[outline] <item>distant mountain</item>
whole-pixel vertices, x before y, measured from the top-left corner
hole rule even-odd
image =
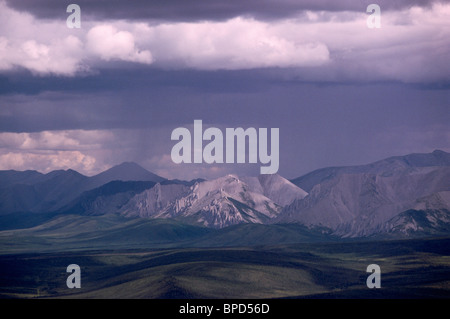
[[[159,176],[148,171],[137,164],[132,162],[125,162],[115,166],[97,175],[90,177],[89,182],[87,187],[90,189],[98,187],[112,181],[149,181],[158,183],[163,181],[166,179]]]
[[[431,153],[416,153],[403,156],[395,156],[368,164],[362,165],[335,167],[329,167],[316,170],[290,181],[294,184],[308,192],[316,185],[333,178],[341,174],[349,174],[370,173],[385,176],[393,175],[399,172],[403,172],[421,167],[443,167],[450,166],[450,153],[439,150],[436,150]]]
[[[40,181],[42,181],[45,175],[36,171],[30,170],[25,171],[7,170],[2,170],[0,173],[0,189],[8,187],[15,184],[20,184],[29,185],[37,183]]]
[[[303,199],[297,200],[283,209],[274,222],[279,223],[298,223],[311,227],[325,227],[329,229],[336,235],[347,237],[370,236],[381,231],[388,232],[399,228],[401,224],[406,225],[411,218],[405,211],[414,208],[421,198],[435,198],[439,192],[450,191],[450,154],[442,151],[435,151],[429,154],[415,154],[393,157],[367,165],[326,168],[312,172],[293,181],[297,185],[301,185],[310,190],[308,196]],[[434,217],[442,219],[437,224],[447,223],[445,210],[450,210],[450,207],[446,201],[434,201],[428,200],[426,208],[428,212],[433,211]],[[398,215],[403,213],[403,218]],[[429,218],[434,218],[428,213]]]
[[[63,204],[82,190],[84,185],[88,181],[87,177],[73,170],[58,170],[43,174],[32,171],[21,172],[9,171],[2,171],[0,174],[2,188],[0,188],[0,214],[5,214],[15,212],[47,212]],[[6,182],[2,179],[5,175],[9,177]]]
[[[146,170],[135,163],[125,162],[90,178],[70,169],[66,170],[57,170],[44,174],[34,171],[25,171],[21,172],[12,170],[6,171],[0,171],[0,215],[17,212],[34,212],[38,213],[54,211],[66,206],[84,192],[94,189],[113,181],[142,181],[156,183],[165,181],[165,179]]]
[[[239,177],[235,175],[228,175],[214,180],[198,182],[189,187],[181,184],[173,185],[164,185],[158,184],[151,189],[147,190],[131,199],[128,204],[123,207],[122,214],[126,216],[137,216],[151,218],[174,218],[201,224],[208,227],[221,228],[240,223],[264,223],[278,215],[283,206],[295,200],[306,196],[306,192],[291,183],[287,180],[278,175],[251,177]]]
[[[33,171],[0,171],[0,215],[1,229],[13,229],[19,227],[36,226],[57,216],[75,215],[81,218],[114,215],[124,218],[151,219],[171,219],[177,222],[218,229],[241,224],[264,224],[268,227],[258,227],[238,228],[262,231],[288,229],[290,233],[296,229],[326,236],[349,237],[391,237],[440,235],[450,233],[450,154],[439,150],[426,154],[414,154],[392,157],[365,165],[323,168],[300,177],[291,182],[276,174],[253,177],[244,177],[229,175],[212,180],[195,179],[191,181],[167,180],[146,170],[135,163],[123,163],[92,177],[88,177],[71,170],[59,170],[44,174]],[[292,223],[287,228],[277,227]]]

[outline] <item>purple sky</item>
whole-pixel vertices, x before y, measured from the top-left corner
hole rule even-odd
[[[54,0],[0,1],[0,169],[32,169],[43,171],[72,168],[90,176],[123,161],[135,161],[152,172],[168,178],[192,179],[198,177],[211,178],[230,173],[258,175],[260,164],[175,165],[170,158],[172,130],[180,126],[191,127],[195,119],[202,119],[205,127],[280,128],[280,176],[294,178],[320,167],[369,163],[389,156],[442,149],[450,152],[450,1],[377,1],[381,8],[381,29],[368,29],[366,7],[372,1],[180,1],[132,1],[113,1],[73,1],[81,6],[81,29],[69,29],[66,25],[66,3]]]

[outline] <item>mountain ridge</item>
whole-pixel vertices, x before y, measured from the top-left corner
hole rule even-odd
[[[54,211],[67,205],[84,192],[91,190],[116,180],[133,181],[131,180],[162,182],[166,179],[150,172],[133,162],[124,162],[94,176],[86,176],[72,169],[62,170],[55,170],[45,174],[31,170],[22,171],[8,170],[0,171],[0,215],[17,212],[45,212]]]
[[[313,186],[327,179],[342,173],[359,173],[363,171],[366,172],[378,173],[382,171],[385,175],[394,173],[400,168],[430,167],[435,166],[450,166],[450,153],[437,149],[430,153],[413,153],[405,155],[393,156],[366,164],[342,166],[333,166],[316,169],[306,174],[290,180],[294,184],[308,192],[312,189]],[[385,170],[388,165],[389,169]]]
[[[212,228],[223,228],[239,224],[262,224],[266,225],[297,224],[312,229],[317,229],[339,237],[369,237],[384,234],[412,236],[446,234],[450,220],[448,213],[450,209],[450,154],[436,149],[431,153],[415,153],[402,156],[395,156],[364,165],[328,167],[313,171],[290,181],[278,175],[240,176],[231,174],[211,180],[198,179],[190,181],[168,180],[150,172],[135,163],[125,162],[91,177],[85,176],[73,170],[57,170],[44,174],[34,171],[0,171],[0,216],[9,215],[2,219],[10,222],[14,219],[9,214],[22,212],[16,216],[25,216],[29,213],[42,213],[43,218],[32,218],[37,222],[56,215],[73,214],[81,216],[90,216],[114,214],[127,218],[174,219],[180,222]]]
[[[126,181],[145,181],[162,182],[166,179],[155,174],[147,170],[136,163],[132,162],[121,162],[123,163],[114,166],[100,173],[90,177],[90,183],[89,187],[94,188],[115,180]]]
[[[431,153],[418,153],[401,156],[396,156],[365,165],[325,168],[311,172],[293,181],[296,185],[302,185],[309,190],[309,196],[302,200],[297,200],[287,207],[283,211],[273,222],[301,223],[310,227],[326,227],[334,234],[345,237],[352,237],[371,236],[381,231],[389,231],[389,227],[384,224],[404,212],[413,208],[415,202],[420,198],[450,190],[450,154],[443,151],[436,150]],[[431,211],[436,210],[441,213],[434,216],[439,216],[444,224],[448,223],[445,210],[450,210],[449,202],[438,208],[435,203],[426,209]],[[401,226],[399,218],[396,223],[396,228],[399,233],[401,227],[408,228],[410,223],[405,217]]]

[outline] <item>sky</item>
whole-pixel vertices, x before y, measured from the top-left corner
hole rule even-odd
[[[225,132],[226,128],[279,128],[279,174],[291,180],[321,167],[364,164],[391,156],[450,149],[450,1],[415,0],[379,1],[210,0],[120,1],[0,0],[0,169],[51,171],[57,169],[74,169],[86,175],[93,175],[125,161],[132,161],[165,178],[191,179],[220,177],[226,174],[259,175],[261,163],[221,164],[175,164],[170,155],[176,141],[171,140],[172,131],[181,126],[193,131],[194,120],[202,120],[204,128],[215,127]],[[71,14],[65,10],[73,2],[81,8],[80,28],[68,28],[66,21]],[[380,28],[370,28],[371,14],[367,8],[372,2],[380,7]]]

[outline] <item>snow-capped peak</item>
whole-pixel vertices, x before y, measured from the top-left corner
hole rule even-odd
[[[251,177],[239,177],[233,173],[213,180],[198,182],[189,187],[181,185],[160,185],[135,196],[128,204],[123,213],[128,216],[137,215],[142,217],[177,218],[187,218],[211,227],[220,228],[234,224],[247,222],[256,223],[262,223],[277,216],[284,206],[297,199],[303,198],[307,193],[278,175]]]

